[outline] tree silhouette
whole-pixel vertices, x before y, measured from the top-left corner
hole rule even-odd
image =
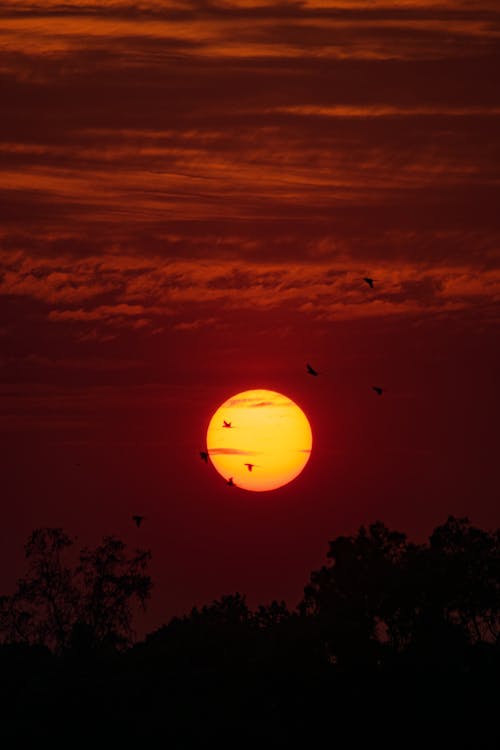
[[[426,659],[434,662],[446,659],[456,662],[468,645],[496,642],[500,633],[500,532],[488,532],[474,527],[467,518],[457,518],[450,516],[445,523],[434,530],[427,545],[423,546],[408,566],[405,618],[400,617],[396,624],[408,647],[414,650],[419,660]]]
[[[144,608],[151,591],[152,583],[150,576],[145,573],[151,557],[150,552],[138,549],[132,557],[127,557],[125,543],[113,537],[105,537],[102,544],[92,550],[86,548],[80,552],[80,563],[77,569],[77,576],[81,583],[80,590],[85,594],[80,598],[79,620],[89,626],[97,641],[102,642],[106,640],[117,645],[126,645],[132,638],[132,616],[131,601],[135,599]]]
[[[332,661],[345,663],[379,661],[382,648],[390,647],[394,654],[412,649],[433,659],[442,658],[470,644],[497,641],[500,633],[500,533],[486,531],[473,527],[467,519],[450,516],[445,524],[436,528],[427,545],[413,545],[399,532],[389,530],[380,522],[361,528],[355,537],[340,536],[329,544],[329,564],[312,573],[300,606],[302,612],[316,622],[319,637]]]
[[[362,526],[355,537],[340,536],[330,543],[327,555],[330,563],[312,574],[310,581],[304,592],[304,598],[299,606],[304,614],[314,618],[318,624],[319,636],[327,648],[330,659],[336,663],[340,661],[347,663],[370,660],[377,658],[379,640],[382,635],[395,640],[396,634],[393,624],[396,601],[401,590],[407,552],[410,547],[404,534],[388,530],[380,521],[369,526],[368,531]]]
[[[105,537],[102,544],[93,549],[83,548],[73,566],[68,563],[74,542],[61,528],[40,528],[33,531],[25,546],[25,556],[28,562],[28,572],[18,582],[17,589],[13,595],[0,597],[0,631],[6,643],[20,643],[45,645],[58,654],[70,648],[89,648],[106,643],[114,647],[126,646],[132,639],[132,607],[135,600],[144,608],[150,595],[152,582],[146,571],[151,555],[148,551],[138,550],[129,557],[124,543],[112,536]]]
[[[432,570],[440,574],[432,576],[432,597],[440,602],[444,616],[449,622],[461,626],[471,643],[497,640],[500,634],[500,531],[489,532],[473,527],[467,518],[455,518],[451,515],[445,524],[436,528],[430,538],[429,558]]]
[[[500,534],[475,528],[467,519],[450,517],[422,544],[412,544],[403,534],[377,522],[350,536],[339,536],[330,542],[326,565],[312,573],[299,606],[290,610],[280,601],[250,609],[243,593],[228,594],[173,620],[131,647],[133,603],[144,606],[151,592],[147,551],[128,552],[122,541],[108,536],[98,546],[77,551],[73,540],[60,529],[35,529],[26,546],[27,570],[15,593],[0,600],[0,671],[0,702],[4,716],[3,735],[13,740],[54,738],[54,706],[57,706],[57,725],[71,737],[84,711],[89,742],[98,734],[113,742],[132,739],[170,742],[174,747],[223,746],[226,738],[244,748],[267,742],[270,746],[319,744],[334,729],[336,739],[345,733],[358,745],[372,745],[377,731],[386,747],[400,747],[402,740],[390,718],[397,716],[419,736],[418,746],[428,741],[456,748],[496,747],[500,633],[499,628]]]

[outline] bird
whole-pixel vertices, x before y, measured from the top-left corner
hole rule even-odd
[[[308,362],[306,365],[307,373],[313,376],[317,376],[318,374],[318,373]]]
[[[372,388],[377,394],[377,395],[381,396],[383,393],[383,389],[380,387],[376,386],[372,386]]]
[[[202,460],[206,463],[208,463],[208,452],[206,451],[200,451],[200,456]]]
[[[133,514],[132,519],[135,523],[137,527],[140,527],[141,523],[145,518],[144,516],[138,515],[134,515]]]
[[[232,426],[231,422],[229,422],[225,420],[223,420],[223,427],[226,428],[231,428]]]
[[[230,486],[235,486],[234,484],[233,477],[231,477],[227,480],[227,484]]]
[[[254,464],[250,463],[245,463],[244,465],[247,467],[249,472],[252,472],[252,470],[254,466]]]
[[[363,280],[367,283],[369,287],[373,289],[374,287],[374,279],[367,277],[366,276]]]

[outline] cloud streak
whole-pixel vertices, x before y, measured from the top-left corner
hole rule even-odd
[[[251,456],[260,455],[261,452],[257,451],[246,451],[237,449],[229,448],[210,448],[209,455],[230,455],[247,456]]]
[[[145,340],[173,332],[179,340],[232,329],[239,316],[251,313],[299,315],[309,324],[368,319],[476,316],[485,326],[496,320],[500,290],[497,263],[500,228],[498,207],[500,140],[497,80],[500,15],[494,4],[403,2],[198,2],[68,2],[15,0],[2,5],[0,68],[4,108],[0,131],[0,307],[13,322],[2,332],[8,343],[34,323],[51,338],[96,348],[130,335]],[[368,274],[378,279],[373,295],[359,281]]]
[[[396,266],[390,261],[378,261],[374,273],[377,280],[374,293],[365,288],[366,261],[356,263],[350,257],[329,257],[322,240],[322,253],[311,263],[311,256],[303,262],[274,262],[246,261],[243,268],[231,260],[186,260],[156,257],[145,259],[140,265],[135,257],[117,256],[107,265],[90,258],[74,264],[71,259],[41,262],[22,253],[13,253],[3,272],[0,294],[31,299],[46,305],[46,320],[53,324],[89,325],[98,324],[102,327],[139,329],[165,324],[180,332],[197,331],[225,321],[225,315],[216,311],[273,310],[298,310],[312,319],[352,319],[371,317],[428,315],[435,312],[458,312],[477,307],[479,301],[484,306],[494,306],[500,295],[500,274],[497,268],[454,263],[408,262]],[[195,310],[205,313],[193,318]],[[316,245],[310,251],[314,260]]]

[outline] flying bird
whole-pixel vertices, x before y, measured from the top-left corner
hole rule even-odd
[[[200,451],[200,456],[202,460],[206,463],[208,463],[208,452],[204,451]]]
[[[377,395],[381,396],[383,394],[383,390],[381,387],[373,386],[372,388],[377,394]]]
[[[234,484],[233,477],[232,477],[227,480],[227,484],[230,486],[235,486]]]
[[[374,279],[367,277],[366,276],[363,280],[367,283],[369,287],[373,289],[374,287]]]
[[[308,362],[306,365],[307,373],[313,376],[317,376],[318,374],[318,373]]]
[[[231,422],[227,422],[225,419],[223,422],[223,427],[226,428],[231,428],[232,426]]]
[[[134,515],[133,514],[132,519],[135,523],[137,527],[140,527],[142,521],[145,520],[145,517],[140,515]]]
[[[252,472],[252,470],[254,466],[254,464],[250,463],[245,463],[244,465],[247,467],[249,472]]]

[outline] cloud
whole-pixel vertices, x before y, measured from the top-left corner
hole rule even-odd
[[[145,310],[144,306],[138,305],[118,304],[113,306],[109,305],[105,305],[97,307],[92,310],[85,310],[81,309],[71,310],[53,310],[48,315],[49,320],[54,321],[76,321],[85,322],[101,320],[108,320],[112,318],[132,317],[136,317],[144,314]]]
[[[489,322],[500,291],[496,260],[500,235],[498,208],[499,109],[497,83],[500,14],[493,3],[433,2],[306,1],[297,3],[239,2],[71,1],[14,0],[3,4],[0,63],[5,112],[0,123],[1,160],[0,303],[14,320],[2,339],[15,336],[23,325],[49,326],[50,336],[69,336],[78,343],[100,345],[130,333],[142,339],[174,330],[180,336],[230,325],[238,313],[300,315],[306,322],[476,314]],[[369,274],[378,279],[374,295],[368,295],[359,280]]]
[[[277,107],[273,111],[302,116],[313,116],[350,119],[355,118],[380,118],[405,117],[500,117],[500,107],[484,107],[478,106],[454,107],[438,105],[430,106],[399,106],[379,104],[371,104],[363,106],[343,105],[326,106],[316,105],[300,105]]]
[[[89,356],[84,358],[53,358],[35,353],[16,357],[0,357],[0,368],[4,369],[8,369],[13,367],[17,369],[31,369],[35,370],[44,369],[82,369],[100,372],[123,370],[143,367],[144,363],[138,360]]]
[[[210,317],[212,318],[201,319],[186,321],[182,321],[177,323],[173,325],[173,329],[182,332],[199,330],[201,328],[210,327],[214,326],[218,322],[216,317]]]
[[[438,248],[440,242],[449,241],[457,256],[455,260],[445,254],[441,262],[417,260],[374,259],[373,248],[368,267],[366,259],[354,260],[350,252],[338,253],[335,241],[322,238],[318,242],[323,251],[318,255],[312,242],[310,254],[302,261],[268,262],[241,259],[238,263],[225,258],[188,260],[156,257],[139,259],[129,255],[116,255],[106,260],[85,259],[73,264],[69,259],[58,258],[42,262],[23,253],[12,252],[8,257],[0,288],[7,297],[20,296],[47,305],[46,318],[52,324],[92,327],[85,331],[78,330],[79,341],[101,340],[116,328],[150,332],[167,327],[181,333],[229,325],[228,311],[298,311],[314,320],[349,319],[372,317],[427,315],[432,312],[458,312],[477,307],[479,300],[485,309],[494,304],[500,293],[500,273],[483,249],[475,262],[467,244],[452,233],[449,237],[428,237],[432,247]],[[397,246],[415,242],[414,236],[397,234],[390,240]],[[376,280],[374,293],[368,291],[362,280],[368,273]],[[464,242],[461,261],[456,253],[459,242]],[[68,303],[84,301],[86,306],[67,307]]]
[[[274,407],[282,408],[285,407],[292,406],[293,402],[280,394],[277,394],[269,400],[263,401],[261,394],[257,393],[256,395],[247,397],[232,398],[227,404],[228,408],[238,407],[251,408]]]
[[[89,330],[77,336],[77,341],[84,343],[85,342],[106,343],[115,339],[116,339],[116,334],[99,332],[96,327]]]
[[[245,451],[237,449],[227,448],[210,448],[209,453],[211,455],[230,455],[253,456],[258,455],[262,452],[258,451]]]

